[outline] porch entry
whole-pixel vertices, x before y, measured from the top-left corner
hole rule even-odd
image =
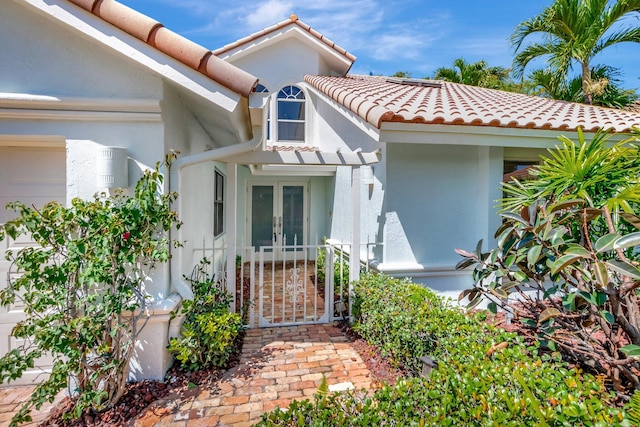
[[[251,237],[249,245],[259,250],[264,246],[266,259],[283,260],[285,251],[302,250],[296,245],[304,245],[307,241],[308,216],[307,211],[307,182],[276,182],[270,183],[252,184],[250,190],[250,211],[249,224]]]

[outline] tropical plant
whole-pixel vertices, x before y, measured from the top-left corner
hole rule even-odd
[[[456,250],[463,258],[457,268],[475,267],[473,272],[474,286],[459,296],[469,298],[469,308],[475,307],[483,300],[489,300],[489,309],[495,312],[499,308],[515,315],[518,320],[535,332],[543,346],[610,378],[615,388],[621,390],[625,385],[640,389],[639,364],[636,356],[640,354],[640,310],[637,291],[640,287],[639,253],[636,248],[640,243],[640,154],[633,138],[608,146],[608,135],[600,131],[588,142],[579,130],[577,143],[565,137],[559,138],[562,144],[530,172],[536,179],[502,184],[506,197],[502,200],[503,222],[496,232],[497,248],[482,253],[482,241],[473,252]]]
[[[392,77],[401,78],[410,78],[412,77],[412,73],[408,71],[396,71],[392,76]]]
[[[71,384],[74,397],[71,416],[80,416],[86,408],[101,410],[116,404],[124,392],[130,363],[138,337],[148,318],[145,284],[154,265],[169,260],[169,243],[166,232],[173,226],[179,226],[176,213],[169,208],[176,197],[176,193],[162,194],[162,179],[159,162],[154,170],[145,171],[136,186],[134,195],[130,197],[120,193],[110,197],[102,193],[89,200],[74,199],[69,208],[51,201],[40,210],[17,202],[8,205],[21,215],[0,227],[0,241],[8,235],[14,239],[28,234],[39,246],[7,252],[6,257],[20,273],[0,293],[0,303],[5,307],[20,302],[24,307],[25,318],[13,328],[11,336],[26,343],[12,350],[0,359],[0,380],[4,382],[18,378],[41,357],[48,355],[53,359],[50,376],[37,386],[29,399],[14,417],[11,424],[30,420],[30,409],[52,401],[60,390]],[[168,166],[173,157],[166,157]]]
[[[318,392],[313,401],[292,402],[287,411],[277,409],[263,416],[258,426],[477,426],[570,426],[575,425],[624,426],[624,412],[612,405],[610,395],[604,387],[603,380],[570,367],[556,355],[542,354],[536,346],[527,347],[522,337],[488,324],[484,312],[469,315],[422,286],[381,275],[364,274],[359,282],[354,283],[357,306],[356,323],[363,338],[377,346],[394,362],[407,367],[406,363],[411,363],[410,373],[420,373],[419,357],[427,353],[440,361],[427,378],[415,377],[401,378],[393,385],[382,385],[378,388],[337,393]]]
[[[591,80],[602,82],[599,88],[595,88],[592,97],[592,104],[602,106],[613,108],[623,108],[633,103],[637,98],[636,92],[632,90],[626,90],[621,87],[621,83],[619,79],[620,73],[616,68],[603,65],[598,65],[591,70]],[[580,76],[565,80],[559,80],[552,69],[536,69],[529,76],[529,80],[533,83],[534,89],[538,89],[537,94],[549,98],[574,102],[585,102],[584,93],[582,89],[582,80]]]
[[[180,337],[171,338],[168,348],[182,366],[190,370],[196,370],[211,367],[222,367],[228,364],[243,330],[242,315],[228,311],[233,299],[231,295],[216,282],[214,275],[209,275],[208,269],[209,262],[205,257],[194,269],[190,277],[184,277],[190,283],[194,296],[192,300],[184,300],[180,309],[171,314],[184,316]]]
[[[526,66],[532,61],[541,57],[548,57],[548,63],[554,74],[561,81],[567,79],[570,70],[575,63],[580,66],[582,87],[585,103],[592,104],[594,92],[605,83],[601,80],[592,80],[592,61],[602,51],[613,45],[624,42],[640,42],[640,27],[623,21],[626,17],[640,14],[640,0],[555,0],[553,4],[546,8],[540,15],[520,23],[511,36],[511,42],[516,52],[513,65],[513,73],[518,78],[522,77]],[[542,40],[530,43],[523,48],[523,43],[536,33],[542,36]]]
[[[458,83],[476,86],[500,89],[509,79],[509,70],[502,67],[488,67],[487,63],[483,60],[471,63],[467,62],[464,58],[458,58],[453,61],[453,67],[441,67],[435,70],[434,79],[443,80]]]

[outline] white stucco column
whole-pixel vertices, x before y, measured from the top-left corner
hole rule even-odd
[[[352,301],[352,282],[359,280],[360,268],[360,240],[361,206],[361,184],[360,167],[355,165],[352,169],[351,189],[352,203],[352,216],[351,245],[350,258],[349,281],[349,289],[350,301]],[[349,304],[349,316],[351,317],[352,304]]]
[[[226,193],[227,197],[226,206],[226,214],[227,254],[227,290],[232,296],[232,300],[230,310],[235,313],[236,283],[236,246],[237,224],[237,163],[229,163],[227,167],[227,178]]]

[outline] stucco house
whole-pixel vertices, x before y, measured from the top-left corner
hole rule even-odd
[[[243,302],[250,300],[248,326],[328,322],[342,314],[334,306],[345,294],[332,289],[333,262],[349,256],[351,279],[356,278],[361,263],[391,275],[408,276],[452,297],[470,284],[470,273],[453,269],[458,260],[453,248],[470,248],[482,237],[489,243],[500,220],[494,208],[503,174],[537,162],[546,148],[555,146],[559,134],[574,136],[578,126],[589,132],[605,127],[623,135],[640,124],[640,114],[551,100],[444,82],[347,74],[357,58],[294,16],[212,52],[166,29],[163,25],[113,0],[5,0],[0,8],[0,38],[11,41],[0,46],[0,223],[11,217],[3,204],[16,199],[37,204],[52,199],[68,202],[115,185],[100,174],[112,146],[126,149],[128,179],[121,186],[133,186],[141,169],[153,165],[172,149],[181,153],[168,174],[167,189],[180,192],[176,208],[185,225],[171,236],[186,243],[174,252],[170,265],[156,272],[149,292],[153,305],[132,373],[133,378],[160,378],[172,362],[164,347],[177,325],[170,325],[169,312],[192,293],[183,278],[203,256],[212,259],[218,281]],[[0,354],[17,345],[7,338],[13,324],[21,317],[19,305],[0,312]],[[3,283],[15,273],[5,260],[0,262]],[[319,271],[318,253],[326,256],[327,272]],[[9,241],[2,250],[30,243]]]

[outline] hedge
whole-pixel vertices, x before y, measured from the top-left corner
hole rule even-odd
[[[369,342],[375,345],[398,366],[406,369],[409,375],[394,386],[384,386],[372,393],[354,392],[317,397],[315,401],[294,402],[287,411],[277,410],[263,416],[260,426],[365,426],[374,425],[437,426],[522,426],[526,425],[555,426],[629,426],[622,410],[611,405],[613,396],[604,387],[603,380],[570,367],[560,359],[560,354],[540,354],[537,347],[527,347],[521,337],[490,325],[484,321],[483,314],[469,315],[422,286],[380,275],[368,274],[355,284],[354,313],[356,317],[354,328]],[[427,379],[418,378],[421,367],[418,357],[429,354],[440,362]]]

